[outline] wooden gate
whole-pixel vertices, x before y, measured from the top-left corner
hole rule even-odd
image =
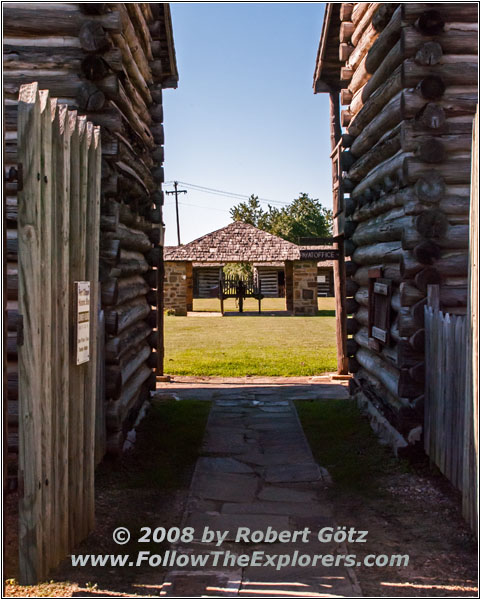
[[[221,304],[221,311],[224,315],[224,300],[227,298],[234,298],[238,301],[239,313],[243,313],[243,307],[244,299],[249,298],[254,298],[258,300],[258,312],[261,313],[261,301],[263,297],[261,290],[261,284],[258,277],[225,276],[222,272],[219,283],[219,293]]]
[[[43,578],[94,526],[94,484],[95,412],[97,389],[97,347],[100,193],[100,129],[48,96],[48,91],[39,91],[37,83],[21,87],[18,108],[18,158],[19,166],[18,207],[19,307],[20,318],[19,347],[19,563],[21,584],[32,584]]]

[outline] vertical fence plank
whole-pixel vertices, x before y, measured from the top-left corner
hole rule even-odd
[[[68,124],[67,106],[57,107],[53,130],[53,161],[55,166],[54,253],[57,264],[57,289],[54,297],[56,316],[55,320],[56,328],[54,344],[58,363],[57,411],[56,430],[57,441],[56,466],[56,503],[55,510],[58,520],[57,557],[58,561],[65,556],[69,550],[68,527],[69,504],[68,500],[69,420],[69,332],[71,320],[69,312],[69,233],[70,211],[70,130]]]
[[[52,448],[52,412],[55,408],[53,404],[54,397],[52,384],[55,367],[52,363],[54,359],[52,355],[52,242],[52,188],[53,184],[52,167],[52,125],[51,106],[48,89],[39,91],[40,99],[41,127],[42,136],[40,149],[41,155],[41,215],[42,227],[40,249],[41,247],[41,265],[42,281],[41,288],[42,319],[41,328],[42,332],[41,351],[43,359],[41,377],[42,388],[40,397],[42,425],[42,472],[44,490],[42,496],[42,515],[44,531],[43,542],[44,576],[51,562],[52,544],[50,537],[53,523],[52,486],[53,481]]]
[[[86,221],[89,238],[86,248],[86,277],[90,282],[90,358],[87,368],[85,386],[84,419],[84,509],[83,522],[88,532],[94,526],[94,479],[95,457],[95,427],[97,384],[97,336],[99,304],[99,243],[100,221],[100,183],[101,153],[99,128],[88,122],[87,131],[87,142],[88,146],[87,163],[88,168]]]
[[[18,353],[19,369],[19,560],[20,584],[34,584],[41,575],[42,533],[41,506],[42,489],[41,472],[41,425],[39,400],[41,391],[41,309],[40,297],[41,285],[40,240],[41,226],[40,214],[41,190],[39,178],[41,170],[39,148],[41,141],[41,123],[37,84],[21,86],[19,97],[18,119],[19,161],[23,167],[23,189],[18,193],[19,295],[19,311],[23,318],[23,337],[28,343],[20,344]]]
[[[74,547],[80,538],[78,533],[81,516],[81,506],[83,457],[81,452],[83,444],[83,415],[82,406],[84,395],[84,365],[76,365],[75,329],[71,326],[71,349],[69,377],[69,485],[69,546]],[[75,322],[76,308],[75,281],[84,280],[82,269],[82,223],[80,162],[81,148],[81,123],[78,119],[77,113],[74,111],[69,114],[71,133],[70,172],[70,223],[69,230],[70,244],[69,265],[70,279],[69,283],[70,299],[70,309]],[[82,419],[79,417],[82,410]]]

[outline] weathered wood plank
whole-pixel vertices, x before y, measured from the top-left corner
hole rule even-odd
[[[40,398],[42,423],[42,475],[44,483],[44,491],[42,497],[42,517],[44,530],[43,543],[43,555],[46,572],[54,559],[54,538],[52,534],[55,530],[53,510],[54,488],[55,490],[52,447],[53,430],[52,426],[56,405],[56,397],[54,385],[57,365],[53,364],[56,358],[53,353],[52,336],[53,319],[52,306],[52,263],[53,213],[52,209],[53,199],[54,179],[52,171],[52,116],[51,101],[47,90],[39,91],[40,99],[41,127],[42,131],[41,144],[38,150],[41,156],[41,169],[40,173],[41,191],[41,217],[42,227],[40,244],[42,281],[41,288],[42,321],[41,325],[42,337],[41,341],[42,369],[41,373],[42,393]]]
[[[69,510],[68,487],[68,466],[69,380],[69,363],[68,359],[70,350],[69,337],[70,322],[69,305],[69,242],[70,196],[70,130],[68,126],[68,112],[66,106],[57,107],[52,134],[53,162],[55,190],[55,198],[53,215],[55,236],[53,249],[55,265],[56,288],[53,292],[56,327],[52,342],[55,349],[55,359],[58,365],[57,375],[58,381],[56,404],[56,436],[55,469],[56,501],[54,510],[58,520],[56,534],[57,557],[60,561],[69,551],[68,536],[68,518]]]
[[[19,346],[19,478],[23,490],[19,498],[19,580],[22,585],[35,584],[43,574],[42,554],[43,522],[41,518],[43,483],[41,476],[42,461],[41,456],[41,417],[39,400],[41,396],[41,309],[41,262],[40,251],[41,229],[41,185],[38,177],[41,171],[40,157],[38,150],[41,143],[41,123],[38,84],[22,86],[19,96],[18,127],[19,155],[23,166],[23,189],[18,192],[18,222],[20,254],[19,259],[19,309],[22,316],[24,337],[29,343]]]
[[[88,122],[87,133],[88,154],[86,167],[88,180],[86,217],[88,241],[86,245],[86,278],[90,283],[90,359],[86,370],[84,412],[84,510],[83,519],[85,536],[94,525],[94,491],[95,429],[97,386],[97,362],[98,358],[97,345],[97,339],[98,315],[100,306],[99,285],[99,244],[100,222],[100,181],[101,159],[100,130]]]

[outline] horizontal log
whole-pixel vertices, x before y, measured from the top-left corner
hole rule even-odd
[[[370,172],[374,168],[381,163],[394,155],[400,150],[401,146],[400,125],[391,131],[384,136],[367,152],[356,160],[348,172],[348,177],[353,181],[358,182]]]
[[[141,70],[123,33],[115,33],[111,36],[115,45],[121,51],[124,68],[129,78],[143,98],[147,105],[151,104],[153,100],[148,84]]]
[[[373,92],[378,89],[403,61],[405,57],[405,54],[400,41],[397,41],[392,48],[382,58],[382,59],[375,71],[371,71],[372,75],[367,82],[362,92],[364,100],[370,97]],[[366,65],[365,64],[366,71],[369,72]]]
[[[388,242],[377,243],[365,246],[358,247],[353,255],[353,261],[360,265],[374,265],[380,263],[399,262],[402,253],[401,250],[401,243],[396,241]]]
[[[145,233],[136,230],[121,223],[119,223],[117,230],[114,232],[105,232],[104,237],[105,240],[115,239],[120,241],[120,247],[126,250],[135,250],[141,252],[145,252],[151,249],[152,245]],[[121,214],[118,218],[122,219]]]
[[[103,305],[113,305],[117,303],[118,299],[118,279],[114,278],[110,278],[101,282],[101,297]]]
[[[350,21],[353,9],[355,5],[355,3],[342,3],[339,10],[340,10],[340,18],[341,22],[346,21]]]
[[[30,37],[50,35],[57,36],[78,36],[81,26],[89,22],[96,23],[109,32],[121,32],[120,14],[115,10],[102,15],[84,15],[75,4],[63,4],[56,6],[47,3],[33,6],[23,2],[21,6],[12,3],[3,6],[3,32],[4,36]]]
[[[429,11],[424,3],[402,3],[403,12],[402,17],[403,25],[413,25],[421,16],[428,17],[433,21],[437,20],[433,14],[433,11],[438,11],[442,25],[452,22],[456,23],[463,22],[471,22],[476,23],[478,19],[478,7],[477,3],[429,3]]]
[[[119,276],[126,277],[133,275],[137,275],[144,274],[149,268],[148,264],[143,254],[139,252],[121,249],[119,261],[116,265],[116,267],[119,271]]]
[[[442,47],[444,54],[460,54],[464,55],[469,54],[477,55],[478,43],[477,31],[465,31],[457,29],[445,30],[437,34],[430,35],[422,34],[419,30],[412,26],[407,26],[402,28],[401,33],[402,42],[407,56],[413,56],[425,42],[438,42]]]
[[[105,355],[107,363],[112,364],[117,364],[125,353],[131,348],[139,345],[142,341],[147,339],[152,330],[152,328],[144,321],[136,321],[116,336],[108,338],[105,345]]]
[[[106,324],[106,332],[112,335],[118,335],[135,323],[147,317],[150,311],[150,307],[147,303],[145,297],[141,296],[125,303],[106,310],[105,312]]]
[[[399,289],[400,299],[400,305],[403,307],[409,307],[414,305],[419,301],[424,299],[426,294],[417,287],[410,282],[406,281],[401,282]]]
[[[349,57],[353,50],[353,48],[350,44],[346,43],[341,43],[339,46],[339,61],[341,62],[345,62]]]
[[[143,363],[130,379],[122,390],[118,400],[108,402],[107,406],[106,417],[107,428],[111,430],[117,430],[121,428],[123,422],[126,418],[136,399],[139,393],[139,389],[151,374],[152,371]]]
[[[120,304],[146,294],[149,288],[144,279],[139,275],[134,275],[129,277],[118,279],[116,303]]]
[[[432,165],[430,168],[439,174],[447,184],[466,184],[470,182],[471,172],[471,165],[469,157],[464,157],[452,156],[450,160],[438,165]],[[415,183],[423,174],[427,170],[425,163],[414,157],[406,157],[403,166],[403,173],[408,183]]]
[[[145,341],[138,347],[132,348],[123,358],[121,362],[117,365],[106,365],[106,400],[117,400],[122,390],[127,384],[129,379],[148,359],[151,353],[150,347]]]
[[[356,46],[365,32],[371,22],[373,16],[381,4],[382,3],[368,3],[368,6],[361,19],[356,23],[354,21],[354,13],[353,16],[353,21],[355,25],[355,28],[351,37],[351,41],[354,46]]]
[[[390,20],[380,34],[370,49],[367,56],[366,65],[368,72],[374,73],[384,58],[400,37],[401,29],[401,7],[398,7],[391,16]]]
[[[443,251],[438,256],[436,263],[436,270],[444,277],[467,273],[468,265],[468,255],[466,251],[462,252]],[[424,268],[424,264],[416,260],[414,256],[409,252],[404,252],[401,260],[400,267],[403,277],[412,278],[420,271]]]
[[[341,43],[350,42],[352,34],[354,30],[354,26],[353,22],[345,21],[340,23],[339,38]]]
[[[120,241],[117,239],[106,239],[102,236],[100,243],[100,260],[112,265],[116,265],[120,258]]]
[[[133,224],[135,217],[129,205],[122,202],[119,206],[119,218],[120,222],[127,226],[129,226]]]
[[[469,225],[448,225],[446,233],[442,238],[436,239],[436,245],[441,248],[453,250],[460,249],[464,249],[468,247],[469,231]],[[403,234],[402,247],[405,250],[411,250],[426,240],[414,229],[412,230],[405,230]]]
[[[375,190],[379,189],[392,188],[394,182],[399,182],[399,173],[402,172],[404,176],[405,168],[410,169],[405,167],[406,161],[412,158],[409,153],[404,153],[401,151],[378,165],[373,169],[363,179],[354,189],[351,193],[351,198],[356,199],[369,190]],[[400,183],[404,183],[402,180]]]
[[[368,26],[364,34],[357,45],[355,47],[350,57],[347,65],[354,70],[357,68],[365,57],[368,50],[373,44],[377,38],[379,34],[375,29],[371,22]]]
[[[368,124],[372,121],[374,117],[380,113],[382,108],[394,97],[402,90],[402,70],[399,66],[389,77],[386,81],[373,92],[370,97],[366,97],[362,90],[354,96],[350,106],[350,111],[353,117],[349,125],[348,131],[349,135],[358,136]]]
[[[440,302],[441,308],[447,312],[456,307],[466,307],[468,300],[468,290],[467,285],[457,287],[441,285],[440,290]]]
[[[386,278],[398,283],[402,280],[400,273],[400,268],[399,263],[382,263],[383,262],[378,263],[382,273],[382,277]],[[353,277],[354,281],[360,286],[367,286],[369,282],[369,272],[372,266],[373,265],[367,265],[363,266],[360,266]]]
[[[398,207],[403,207],[408,203],[417,200],[412,186],[408,188],[405,188],[386,194],[378,199],[357,208],[354,213],[353,218],[359,223],[366,221]]]
[[[416,216],[414,220],[414,224],[416,231],[426,238],[433,239],[438,239],[443,237],[446,233],[448,226],[448,219],[441,211],[433,209],[427,209]]]
[[[404,211],[402,207],[397,207],[386,213],[374,217],[359,224],[353,236],[353,241],[359,246],[369,245],[378,242],[383,242],[400,241],[405,227],[412,227],[414,223],[414,217],[404,215]]]
[[[428,286],[431,285],[436,285],[440,284],[442,279],[441,275],[437,269],[432,266],[426,266],[415,275],[414,281],[416,285],[422,292],[425,296],[427,294]]]
[[[356,354],[356,358],[361,366],[372,374],[377,377],[393,396],[397,396],[398,392],[399,376],[399,370],[394,366],[377,354],[365,348],[361,347]]]
[[[357,312],[354,316],[355,320],[361,325],[367,327],[369,322],[369,313],[368,308],[364,307],[365,306],[360,306],[359,310]]]
[[[367,307],[369,306],[369,289],[367,285],[363,285],[356,291],[355,298],[356,302],[360,305]]]
[[[441,253],[441,250],[438,244],[433,241],[429,240],[424,240],[413,244],[412,252],[415,259],[423,264],[431,264],[438,259]],[[405,241],[403,245],[407,245],[408,241],[413,236],[406,234],[404,234]]]
[[[439,77],[443,81],[446,86],[472,86],[477,85],[477,62],[473,55],[470,63],[463,60],[453,62],[445,62],[428,67],[428,72],[425,66],[417,64],[414,60],[408,59],[403,63],[404,81],[406,87],[413,88],[427,75]]]
[[[82,48],[78,47],[69,48],[64,46],[55,47],[47,46],[4,45],[3,52],[4,69],[9,70],[25,70],[34,69],[45,70],[49,69],[60,70],[68,70],[79,73],[83,69],[82,65],[85,60],[85,53]],[[107,67],[115,71],[120,71],[122,68],[122,64],[120,51],[116,48],[111,48],[104,53],[99,57]]]
[[[106,231],[113,232],[115,231],[118,225],[118,217],[107,215],[101,215],[100,220],[100,228],[102,231]]]
[[[403,122],[400,127],[400,143],[404,151],[409,151],[418,154],[420,159],[424,161],[422,154],[422,149],[423,145],[428,144],[433,148],[436,144],[442,144],[443,152],[436,161],[444,159],[443,155],[452,155],[458,153],[465,153],[470,151],[472,142],[472,135],[467,134],[444,134],[434,137],[428,132],[419,127],[419,122],[412,120]]]

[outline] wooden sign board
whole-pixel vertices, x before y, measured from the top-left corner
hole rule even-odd
[[[336,249],[328,250],[324,249],[314,250],[304,250],[300,249],[300,260],[315,260],[319,261],[328,260],[339,260],[339,251]]]
[[[75,338],[76,356],[76,364],[79,365],[88,362],[90,357],[89,354],[90,346],[89,342],[90,334],[90,281],[80,281],[75,283],[76,311],[76,334]]]

